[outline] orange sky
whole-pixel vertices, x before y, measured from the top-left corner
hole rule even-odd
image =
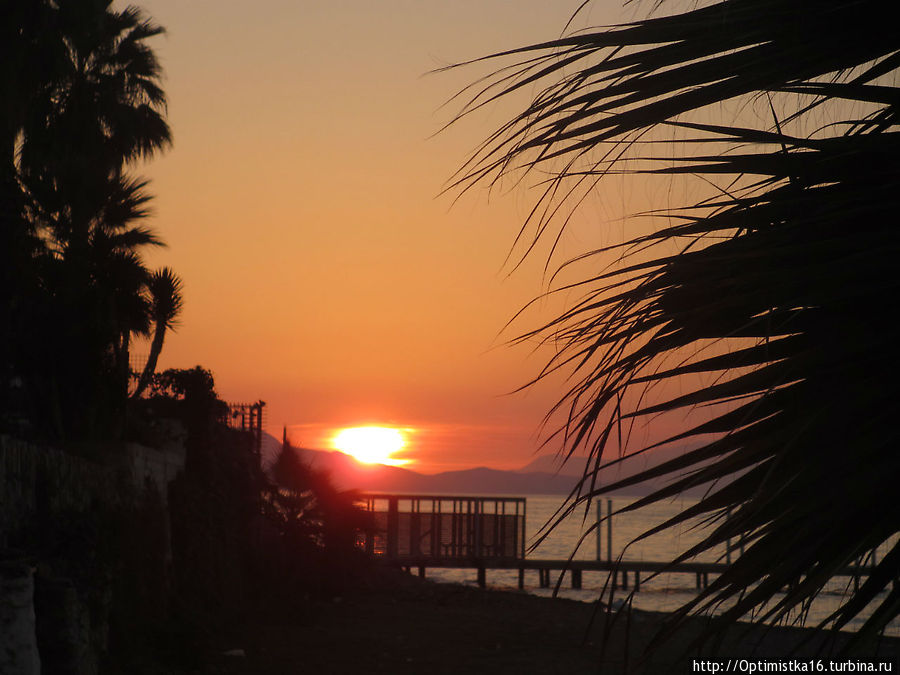
[[[455,91],[489,70],[484,66],[425,76],[436,66],[559,35],[577,1],[423,0],[273,1],[261,4],[223,0],[150,0],[138,3],[169,32],[154,43],[165,68],[174,149],[144,168],[156,196],[153,223],[170,247],[151,257],[153,265],[170,265],[184,278],[186,302],[181,328],[168,338],[159,367],[205,366],[214,372],[219,393],[229,401],[266,400],[268,430],[279,438],[284,424],[296,443],[318,445],[326,429],[370,422],[416,428],[407,453],[424,472],[484,465],[509,469],[527,464],[537,446],[539,420],[561,392],[557,384],[514,396],[504,395],[536,374],[545,356],[502,346],[516,331],[499,334],[508,318],[542,290],[543,252],[509,277],[503,262],[534,195],[521,188],[504,191],[475,190],[456,202],[437,193],[473,148],[514,110],[501,104],[431,139],[457,108],[439,108]],[[608,192],[587,205],[563,242],[563,257],[585,250],[622,229],[604,222],[627,198],[627,187],[610,181]],[[632,17],[610,3],[585,16],[590,23],[607,23]],[[520,329],[549,316],[550,307],[540,307]]]

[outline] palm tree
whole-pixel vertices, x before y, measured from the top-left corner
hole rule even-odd
[[[121,432],[130,374],[129,347],[133,335],[149,337],[154,320],[161,317],[167,326],[157,328],[156,350],[161,349],[164,329],[170,327],[181,304],[180,294],[168,299],[173,316],[165,318],[164,284],[144,264],[141,253],[144,248],[163,245],[151,230],[137,223],[149,214],[146,182],[128,179],[122,174],[108,180],[108,193],[95,216],[88,222],[86,241],[76,242],[46,237],[41,286],[44,292],[43,304],[53,308],[48,316],[39,316],[32,328],[46,336],[41,352],[53,354],[51,358],[39,358],[34,365],[50,388],[37,396],[45,405],[49,397],[60,400],[49,403],[50,407],[60,411],[59,420],[52,424],[56,436],[92,436],[104,430],[115,435]],[[29,205],[26,211],[33,222],[53,223],[60,213],[51,199],[43,200],[37,193],[29,193]],[[61,392],[59,383],[66,383]]]
[[[11,410],[10,389],[21,355],[17,337],[21,332],[37,286],[33,258],[40,250],[40,243],[33,229],[23,216],[24,201],[21,194],[16,157],[16,147],[29,107],[53,71],[54,53],[34,37],[44,34],[52,23],[48,3],[36,1],[11,1],[0,5],[0,129],[0,405],[5,410]]]
[[[171,135],[164,118],[166,98],[160,86],[161,68],[148,40],[164,32],[134,7],[114,11],[111,0],[62,0],[30,3],[19,1],[10,3],[15,38],[11,50],[18,72],[3,70],[3,85],[12,95],[4,111],[3,149],[12,149],[2,170],[6,188],[0,198],[9,231],[21,242],[18,267],[37,274],[31,285],[3,286],[9,292],[8,313],[19,317],[11,335],[32,336],[13,345],[3,362],[26,376],[32,395],[32,417],[41,420],[41,408],[56,411],[39,424],[54,428],[57,437],[92,435],[106,424],[94,418],[120,419],[127,393],[128,347],[132,335],[149,335],[152,306],[147,283],[152,279],[141,258],[141,249],[162,244],[149,228],[134,224],[148,214],[146,182],[127,176],[126,167],[140,159],[149,157],[171,144]],[[27,293],[34,302],[22,300]]]
[[[900,187],[899,87],[900,35],[883,17],[883,2],[828,0],[810,9],[785,0],[730,0],[493,55],[516,60],[473,91],[463,116],[501,97],[545,85],[522,113],[493,134],[455,179],[462,189],[518,171],[527,176],[550,173],[530,219],[541,237],[560,213],[563,218],[605,177],[623,170],[655,178],[693,177],[709,188],[702,198],[667,205],[656,231],[636,234],[578,259],[596,262],[596,272],[562,290],[583,292],[583,298],[546,325],[522,337],[556,342],[560,349],[543,374],[567,370],[575,383],[558,406],[565,419],[555,432],[568,456],[585,449],[592,458],[562,517],[606,493],[653,477],[670,476],[673,483],[621,511],[638,509],[699,485],[708,487],[702,499],[653,531],[698,518],[709,523],[704,540],[678,557],[682,560],[740,538],[747,550],[726,572],[671,617],[668,635],[692,615],[726,607],[714,630],[751,613],[761,623],[786,620],[819,594],[838,571],[867,556],[872,566],[868,576],[819,627],[839,629],[869,609],[857,642],[879,633],[900,612],[899,506],[891,496],[900,474],[895,422],[898,329],[887,317],[898,286]],[[595,479],[624,425],[683,410],[706,411],[695,423],[666,442],[693,440],[695,449],[633,478],[602,486]],[[723,122],[724,106],[740,112]],[[614,253],[623,262],[600,265]]]
[[[144,18],[140,11],[132,7],[119,12],[111,10],[112,0],[61,0],[55,4],[55,34],[44,39],[51,43],[51,54],[60,51],[65,55],[55,66],[52,80],[44,85],[30,105],[22,130],[19,173],[27,189],[53,217],[44,224],[64,251],[83,248],[88,242],[91,225],[101,213],[125,165],[141,158],[148,158],[171,143],[171,134],[164,117],[166,98],[160,86],[161,71],[157,58],[145,41],[162,34],[163,29]]]
[[[171,269],[166,267],[153,273],[147,282],[147,287],[150,294],[150,313],[154,326],[153,338],[147,361],[138,381],[137,387],[130,397],[134,399],[139,398],[150,382],[155,371],[158,359],[162,349],[166,331],[174,328],[183,305],[182,284],[180,279]]]

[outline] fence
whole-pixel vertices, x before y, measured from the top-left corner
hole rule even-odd
[[[229,403],[227,415],[223,421],[230,428],[249,432],[253,435],[254,443],[253,447],[257,457],[261,456],[265,409],[266,402],[261,400],[254,403]]]
[[[526,500],[521,498],[382,494],[363,494],[360,502],[373,516],[373,524],[370,530],[359,535],[358,544],[372,554],[395,560],[428,558],[433,561],[447,562],[456,559],[523,559],[525,554],[525,532]]]

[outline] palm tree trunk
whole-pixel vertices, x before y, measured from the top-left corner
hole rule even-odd
[[[166,321],[157,321],[149,355],[138,382],[136,389],[131,395],[131,399],[138,399],[149,384],[152,377],[155,371],[159,356],[163,346],[166,329]]]

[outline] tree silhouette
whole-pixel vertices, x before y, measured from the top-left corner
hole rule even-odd
[[[52,69],[29,104],[21,129],[18,172],[27,188],[54,217],[46,224],[62,250],[86,245],[91,225],[108,201],[111,181],[118,179],[124,163],[148,157],[171,144],[170,132],[164,118],[165,96],[159,85],[161,69],[146,41],[164,32],[131,6],[120,13],[111,9],[111,0],[64,0],[54,3],[53,30],[37,38],[47,45],[45,52],[52,55]]]
[[[138,222],[148,214],[146,182],[127,175],[127,165],[167,147],[172,140],[165,119],[165,97],[159,83],[161,70],[147,40],[163,32],[133,7],[115,11],[110,0],[60,0],[51,3],[18,0],[4,4],[4,27],[10,39],[4,45],[3,93],[1,202],[5,264],[2,290],[4,329],[0,337],[3,398],[8,398],[14,381],[25,393],[25,415],[42,434],[62,439],[118,435],[122,429],[129,376],[129,346],[132,335],[149,335],[151,324],[156,323],[155,357],[174,315],[160,324],[160,301],[151,288],[158,278],[145,267],[140,253],[145,247],[162,245],[154,233]]]
[[[899,509],[891,495],[900,473],[895,420],[898,331],[888,314],[897,286],[900,133],[898,129],[900,34],[882,18],[883,2],[828,0],[811,8],[780,0],[730,0],[492,55],[515,60],[469,90],[462,117],[503,97],[543,87],[526,108],[489,138],[455,179],[458,189],[510,175],[538,178],[544,186],[527,224],[543,237],[609,175],[624,172],[654,178],[692,177],[708,190],[656,211],[658,230],[638,233],[577,259],[596,264],[589,277],[560,290],[583,295],[556,319],[522,337],[556,343],[558,351],[543,373],[567,371],[575,383],[558,406],[566,421],[555,430],[569,457],[581,448],[593,458],[562,516],[606,493],[656,476],[671,476],[672,484],[622,510],[631,511],[705,484],[705,497],[653,531],[663,530],[694,517],[708,522],[705,538],[678,557],[678,561],[742,538],[747,552],[670,619],[673,631],[691,614],[722,609],[716,628],[750,614],[759,622],[786,620],[818,595],[837,571],[883,547],[867,579],[820,626],[842,628],[868,606],[870,613],[856,639],[878,634],[900,611]],[[632,478],[601,486],[595,479],[622,427],[669,412],[705,410],[694,425],[666,442],[694,440],[694,450]]]
[[[157,362],[163,346],[166,331],[172,329],[176,323],[183,303],[182,292],[182,282],[170,268],[164,268],[151,275],[147,283],[151,298],[150,314],[154,327],[154,332],[149,356],[131,398],[138,398],[150,382],[156,368]]]
[[[334,485],[328,472],[307,463],[301,456],[302,450],[294,448],[285,440],[270,470],[271,482],[262,492],[262,512],[279,535],[280,544],[268,552],[278,562],[277,586],[283,593],[301,588],[318,593],[340,592],[362,571],[365,558],[355,545],[356,532],[372,529],[371,514],[358,507],[359,496],[356,490],[342,491]]]

